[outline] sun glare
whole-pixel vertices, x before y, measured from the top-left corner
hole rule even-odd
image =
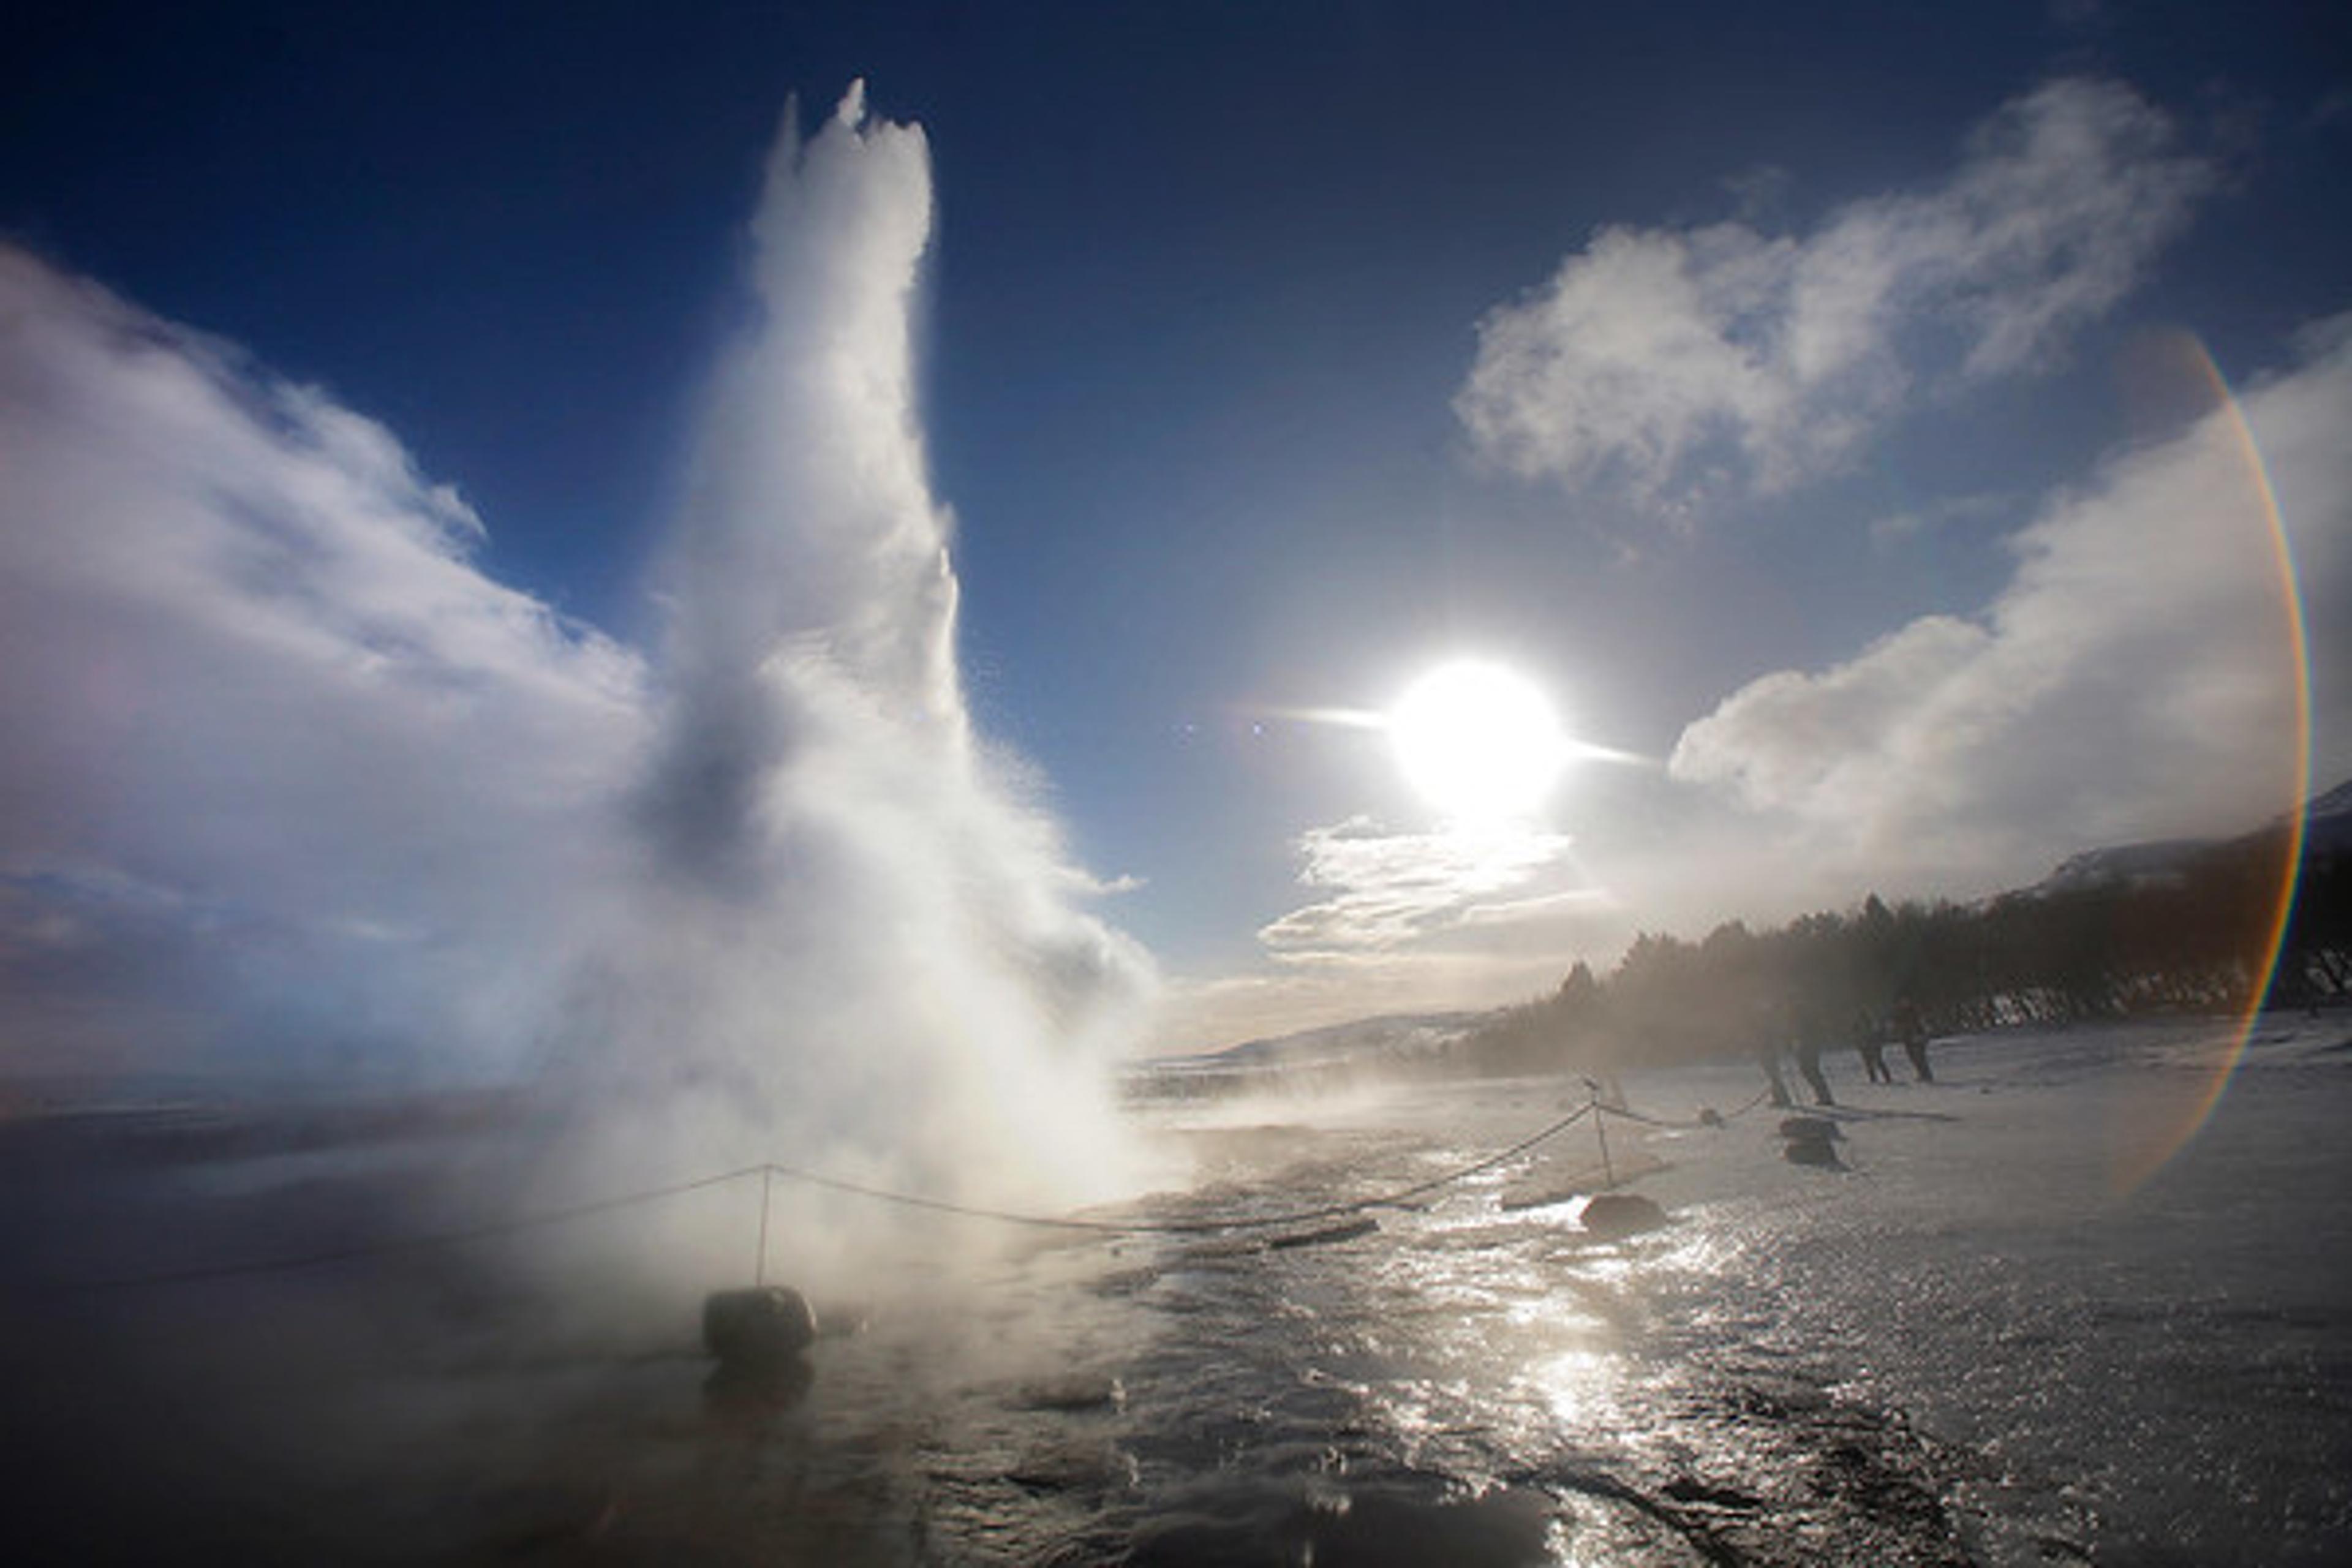
[[[1549,703],[1533,684],[1510,670],[1486,663],[1462,661],[1443,666],[1418,679],[1390,711],[1386,728],[1407,781],[1450,820],[1469,825],[1490,824],[1531,816],[1541,805],[1570,759],[1571,749]]]

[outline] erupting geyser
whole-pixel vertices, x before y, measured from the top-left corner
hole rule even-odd
[[[627,815],[643,853],[640,870],[562,1026],[582,1037],[600,1101],[624,1093],[629,1111],[593,1141],[640,1171],[782,1158],[944,1196],[1038,1204],[1104,1193],[1118,1179],[1118,1140],[1099,1068],[1109,1038],[1129,1023],[1149,973],[1140,950],[1070,905],[1084,879],[1065,862],[1048,823],[1022,805],[969,723],[954,655],[957,584],[948,554],[952,521],[930,492],[916,403],[912,314],[933,214],[927,145],[919,128],[866,120],[862,82],[806,142],[789,112],[753,227],[754,320],[719,371],[659,579],[666,616],[659,738]]]

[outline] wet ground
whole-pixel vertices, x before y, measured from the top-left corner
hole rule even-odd
[[[818,1307],[826,1327],[801,1378],[713,1386],[688,1312],[518,1333],[519,1299],[422,1257],[55,1310],[52,1296],[11,1293],[10,1373],[51,1439],[41,1529],[81,1556],[547,1563],[1593,1564],[2327,1563],[2352,1552],[2352,1235],[2341,1215],[2352,1070],[2325,1031],[2275,1033],[2186,1152],[2128,1197],[2108,1190],[2106,1148],[2084,1130],[2131,1085],[2192,1075],[2215,1039],[2210,1028],[1985,1041],[1946,1047],[1941,1083],[1846,1090],[1831,1165],[1792,1163],[1771,1110],[1714,1127],[1610,1124],[1612,1171],[1667,1210],[1665,1227],[1611,1240],[1585,1231],[1576,1194],[1601,1184],[1590,1123],[1342,1235],[1318,1222],[1225,1236],[1007,1233],[980,1259]],[[1575,1108],[1558,1084],[1517,1082],[1159,1114],[1151,1134],[1187,1153],[1195,1180],[1110,1216],[1165,1224],[1375,1197],[1461,1168]],[[1679,1124],[1748,1099],[1752,1079],[1727,1068],[1629,1080],[1633,1108]],[[226,1209],[267,1232],[330,1196],[243,1190]],[[903,1235],[919,1261],[974,1222],[933,1215]]]

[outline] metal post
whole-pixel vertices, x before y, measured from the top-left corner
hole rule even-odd
[[[759,1232],[758,1251],[755,1265],[755,1287],[763,1287],[765,1267],[768,1252],[767,1243],[771,1190],[773,1172],[772,1167],[763,1166],[761,1173],[762,1182]]]
[[[1599,1087],[1587,1079],[1591,1097],[1590,1102],[1604,1173],[1604,1188],[1613,1189],[1614,1178],[1605,1132],[1605,1116],[1599,1096]]]

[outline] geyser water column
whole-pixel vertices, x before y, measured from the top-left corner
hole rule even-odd
[[[643,876],[578,987],[571,1018],[602,1116],[592,1145],[647,1176],[773,1159],[960,1200],[1049,1204],[1108,1194],[1124,1173],[1107,1067],[1150,982],[1141,950],[1073,905],[1087,883],[969,724],[957,668],[950,517],[931,494],[915,394],[914,314],[933,214],[928,148],[919,127],[867,120],[861,82],[807,141],[789,109],[751,233],[751,317],[711,386],[679,516],[660,561],[664,727],[628,826],[643,847]],[[804,1250],[847,1224],[864,1231],[888,1215],[779,1185],[780,1247]]]

